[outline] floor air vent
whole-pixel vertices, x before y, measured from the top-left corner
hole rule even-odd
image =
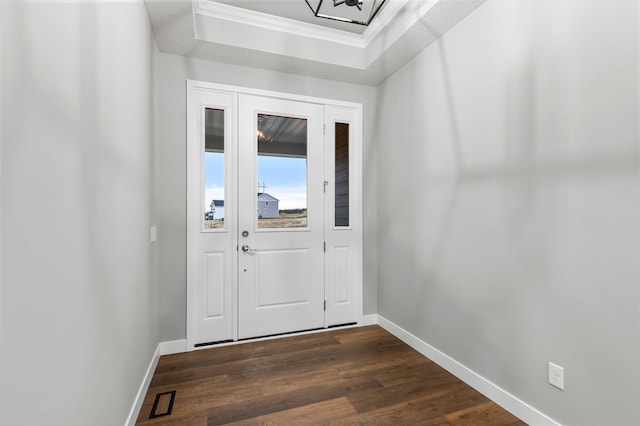
[[[158,417],[167,416],[171,414],[175,398],[176,391],[167,392],[156,394],[156,395],[152,409],[150,414],[149,419],[157,418]]]

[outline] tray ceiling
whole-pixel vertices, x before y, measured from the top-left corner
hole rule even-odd
[[[161,52],[176,54],[210,60],[367,85],[377,85],[392,73],[487,0],[387,0],[380,12],[368,27],[314,17],[305,0],[144,0],[156,41]]]
[[[322,18],[315,17],[310,8],[304,0],[213,0],[209,0],[250,11],[263,13],[274,16],[277,16],[301,22],[323,26],[335,29],[358,34],[362,34],[367,28],[366,26],[358,25],[336,21],[327,20]],[[328,1],[332,2],[332,0],[323,0]]]

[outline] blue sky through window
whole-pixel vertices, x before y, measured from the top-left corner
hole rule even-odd
[[[258,156],[258,180],[256,184],[256,193],[258,182],[267,184],[266,192],[280,200],[279,209],[294,209],[307,207],[306,192],[306,158],[263,156]],[[224,170],[223,165],[224,157],[222,153],[205,152],[205,211],[209,211],[211,199],[224,200]]]
[[[214,200],[224,200],[224,153],[206,152],[204,160],[205,164],[205,189],[204,210],[209,212],[211,201]]]

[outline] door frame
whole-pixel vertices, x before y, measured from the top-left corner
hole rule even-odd
[[[325,157],[330,153],[328,137],[333,134],[330,127],[337,122],[350,124],[350,157],[349,161],[350,173],[349,189],[350,193],[350,227],[336,228],[333,223],[334,213],[330,208],[334,202],[326,202],[331,191],[325,192],[324,209],[324,228],[326,249],[325,258],[325,271],[333,272],[332,265],[327,265],[329,251],[335,248],[333,241],[338,241],[340,236],[350,232],[354,245],[349,254],[349,280],[354,281],[351,306],[355,311],[356,323],[363,324],[363,296],[362,181],[363,144],[362,139],[362,104],[309,96],[191,80],[186,80],[187,114],[187,253],[186,257],[187,267],[187,351],[192,351],[196,342],[196,281],[197,275],[195,257],[199,255],[196,242],[202,231],[202,213],[197,213],[203,204],[202,155],[202,111],[201,94],[215,93],[233,96],[233,116],[230,120],[233,128],[228,131],[231,156],[236,171],[238,159],[237,150],[238,143],[237,96],[243,94],[317,104],[324,106],[324,135],[323,140]],[[231,284],[227,282],[228,290],[232,292],[233,324],[229,341],[238,341],[238,266],[238,229],[230,229],[230,245],[233,252]],[[225,200],[232,194],[237,198],[237,176],[230,181],[225,178]],[[332,308],[328,300],[325,315],[325,328],[339,324],[328,317],[335,311],[340,318],[339,309]],[[325,183],[329,171],[333,169],[325,158],[323,168]],[[332,292],[327,288],[330,278],[325,272],[325,298]],[[233,218],[233,226],[237,227],[237,217]],[[225,205],[225,219],[229,211]]]

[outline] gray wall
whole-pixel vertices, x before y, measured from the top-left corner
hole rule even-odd
[[[379,217],[379,313],[524,401],[562,423],[586,425],[639,424],[640,378],[640,270],[638,142],[638,3],[634,1],[560,0],[488,1],[381,85],[379,95],[379,189],[380,208]],[[565,392],[547,385],[548,360],[565,367]]]
[[[155,309],[157,298],[153,275],[156,268],[154,249],[149,243],[149,226],[153,218],[152,175],[152,39],[144,4],[75,4],[1,4],[2,74],[1,125],[2,155],[2,251],[3,255],[1,323],[2,361],[0,368],[0,425],[123,425],[159,339]]]
[[[365,313],[379,313],[555,419],[568,424],[640,424],[636,403],[640,398],[639,234],[638,103],[638,6],[635,0],[536,0],[508,1],[490,0],[376,89],[157,53],[143,4],[0,4],[0,217],[1,221],[0,296],[0,424],[122,424],[157,343],[186,337],[186,78],[364,103],[364,229]],[[546,384],[547,361],[565,366],[566,389],[563,393]],[[159,242],[149,245],[148,227],[159,225]]]
[[[281,73],[159,53],[155,62],[156,80],[157,166],[162,172],[158,174],[159,229],[159,250],[160,320],[161,340],[165,341],[186,338],[186,80],[189,79],[334,99],[362,103],[364,112],[364,271],[364,313],[375,313],[377,304],[376,231],[377,220],[376,215],[377,205],[376,200],[377,160],[373,129],[375,117],[376,92],[375,88]]]

